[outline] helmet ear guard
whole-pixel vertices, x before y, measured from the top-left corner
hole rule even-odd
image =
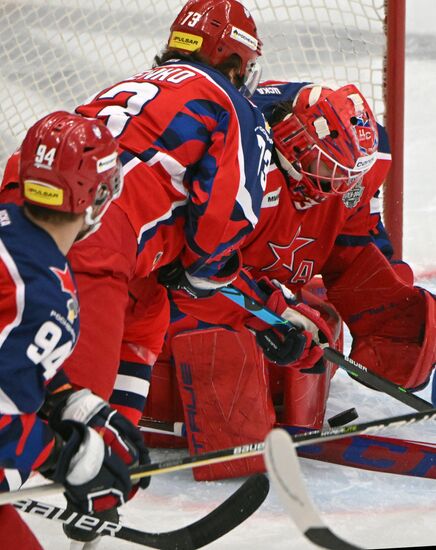
[[[316,202],[320,202],[330,195],[341,195],[346,193],[359,183],[375,162],[378,145],[377,124],[368,103],[355,86],[350,84],[336,90],[316,85],[305,86],[301,88],[292,105],[292,112],[285,116],[283,120],[273,125],[274,141],[282,166],[297,183],[302,199],[309,198]]]

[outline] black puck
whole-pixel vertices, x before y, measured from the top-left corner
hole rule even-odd
[[[330,427],[337,427],[342,426],[358,418],[358,414],[356,408],[351,408],[341,412],[328,419],[328,423]]]

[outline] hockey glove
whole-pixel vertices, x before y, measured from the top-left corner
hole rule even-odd
[[[132,487],[127,467],[120,458],[110,451],[96,431],[78,422],[66,420],[58,423],[55,438],[55,445],[50,455],[39,469],[40,473],[51,480],[62,484],[65,488],[65,495],[70,506],[75,510],[85,513],[93,513],[119,506],[127,500]]]
[[[236,251],[223,261],[217,273],[209,277],[199,277],[191,274],[183,268],[182,264],[178,261],[163,267],[159,271],[158,280],[160,284],[172,290],[177,290],[186,292],[191,298],[206,298],[214,295],[223,287],[231,283],[236,277],[241,266],[241,260],[240,253]]]
[[[247,326],[255,331],[257,343],[262,348],[267,359],[279,365],[291,365],[301,370],[301,372],[318,374],[324,372],[324,365],[322,360],[323,352],[318,343],[328,343],[332,346],[333,338],[330,329],[318,311],[302,303],[298,303],[292,292],[278,281],[263,278],[258,281],[259,286],[268,296],[266,306],[290,322],[296,328],[290,329],[269,327],[259,319],[253,319]]]
[[[142,436],[136,427],[126,418],[114,409],[110,407],[108,403],[87,389],[77,391],[69,390],[48,396],[42,409],[53,429],[57,432],[57,426],[60,422],[68,420],[82,423],[95,429],[102,437],[106,445],[129,467],[146,464],[150,462],[148,451],[143,442]],[[150,482],[150,477],[144,477],[137,482],[129,495],[129,499],[133,497],[139,487],[146,489]]]

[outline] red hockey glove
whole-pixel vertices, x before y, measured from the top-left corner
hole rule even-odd
[[[285,333],[278,329],[270,327],[260,320],[253,318],[247,326],[255,332],[257,342],[263,350],[266,357],[271,361],[280,365],[289,365],[298,368],[303,372],[310,373],[320,373],[324,371],[324,367],[322,359],[323,353],[318,344],[327,342],[331,346],[333,340],[330,328],[322,318],[319,312],[302,303],[298,303],[292,292],[278,281],[263,278],[258,281],[259,287],[269,295],[268,299],[265,305],[270,309],[290,322],[298,330],[289,330]]]
[[[46,477],[65,486],[65,495],[70,506],[75,510],[85,513],[92,513],[117,507],[124,503],[127,499],[132,487],[127,467],[120,458],[110,451],[96,431],[79,422],[67,421],[57,423],[56,432],[56,443],[49,457],[39,469],[40,473]]]
[[[48,419],[49,423],[56,432],[57,426],[61,421],[73,421],[82,423],[95,429],[102,437],[106,445],[129,467],[150,463],[148,451],[143,442],[141,434],[133,424],[118,412],[110,407],[108,403],[87,389],[77,391],[69,390],[48,396],[42,408],[42,412]],[[129,499],[133,497],[139,487],[146,489],[150,482],[150,477],[144,477],[137,482],[129,495]]]

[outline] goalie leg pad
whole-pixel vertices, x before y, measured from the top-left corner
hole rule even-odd
[[[174,363],[171,356],[170,345],[165,343],[163,350],[153,368],[150,390],[144,411],[145,416],[153,419],[171,423],[184,421],[182,404],[180,398]],[[143,432],[144,443],[149,447],[172,448],[187,448],[186,438]]]
[[[192,455],[263,440],[275,423],[275,415],[268,389],[268,381],[262,354],[256,344],[253,335],[247,331],[235,333],[219,328],[214,328],[178,334],[172,341],[172,346],[180,392],[183,405],[189,450]],[[265,470],[263,457],[253,457],[193,469],[195,480],[212,480],[245,476]]]
[[[283,383],[284,387],[283,406],[281,421],[288,425],[295,425],[319,430],[323,424],[325,415],[327,398],[329,393],[330,381],[336,371],[337,367],[329,361],[325,361],[325,372],[320,374],[307,374],[292,368],[283,368]],[[327,300],[326,291],[321,278],[314,278],[297,292],[298,299],[321,313],[322,317],[327,324],[333,336],[335,348],[342,351],[343,347],[343,338],[342,321],[337,311]]]

